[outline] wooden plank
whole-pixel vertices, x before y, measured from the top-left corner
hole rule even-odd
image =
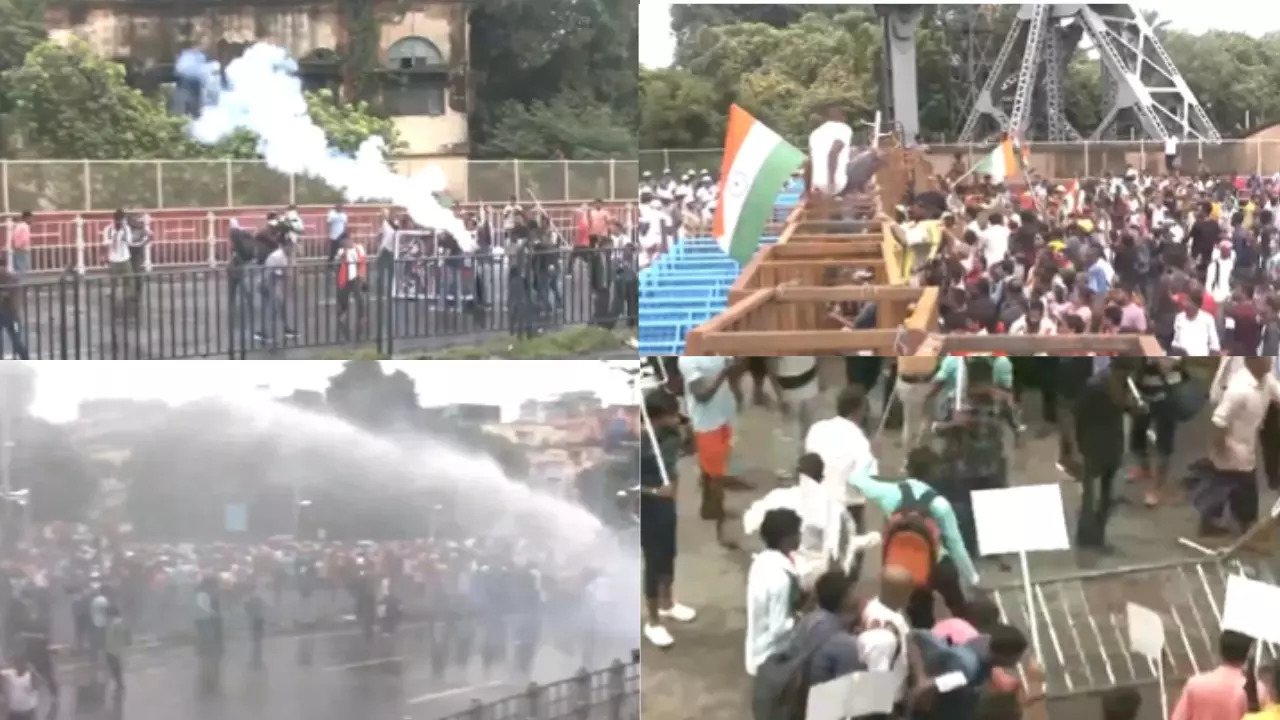
[[[793,244],[783,247],[775,247],[770,255],[771,259],[821,259],[830,257],[849,256],[858,256],[879,257],[881,245],[878,239],[867,240],[858,239],[837,242],[802,244]]]
[[[861,302],[868,301],[891,302],[916,302],[923,294],[923,289],[904,286],[876,286],[867,285],[861,286],[818,287],[806,286],[779,286],[775,298],[780,302]]]
[[[882,355],[890,355],[896,341],[901,341],[910,348],[923,337],[913,338],[910,332],[893,330],[804,330],[800,331],[732,331],[708,333],[702,337],[699,354],[707,355],[800,356],[819,355],[845,355],[868,349]]]
[[[1115,353],[1132,356],[1141,356],[1145,351],[1138,335],[1078,335],[1044,336],[978,335],[946,335],[944,350],[948,353],[966,352],[975,353],[987,352],[1019,356],[1028,356],[1043,353],[1050,355],[1066,355],[1078,353]]]
[[[906,282],[902,266],[902,261],[899,254],[900,246],[893,234],[889,223],[885,223],[882,228],[881,251],[890,284],[902,284]]]

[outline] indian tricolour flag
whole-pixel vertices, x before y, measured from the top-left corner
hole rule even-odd
[[[718,244],[730,256],[744,264],[748,262],[757,249],[763,229],[773,213],[775,200],[791,173],[803,165],[805,158],[804,153],[738,106],[733,104],[730,109],[724,156],[721,169],[719,198],[714,219],[714,234]]]
[[[1027,159],[1027,148],[1020,145],[1015,139],[1005,138],[991,153],[974,167],[973,173],[979,175],[990,175],[993,182],[998,183],[1004,183],[1008,177],[1020,172],[1019,155],[1024,163]]]

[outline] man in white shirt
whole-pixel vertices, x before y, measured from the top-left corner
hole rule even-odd
[[[39,690],[43,683],[41,678],[36,674],[22,654],[18,652],[13,659],[12,666],[0,671],[0,678],[3,682],[3,695],[7,705],[6,710],[9,720],[35,720],[38,713],[40,701]]]
[[[129,281],[132,270],[130,248],[132,244],[132,233],[123,210],[118,208],[114,214],[112,224],[104,228],[102,244],[107,248],[107,262],[109,274],[114,278],[112,285],[112,295],[116,295],[118,285],[123,299],[128,300],[131,296],[130,289],[133,284]],[[116,301],[113,296],[113,306]]]
[[[1170,175],[1176,174],[1178,151],[1178,144],[1179,140],[1176,135],[1171,135],[1164,141],[1165,167],[1166,173]]]
[[[783,649],[788,645],[799,609],[800,583],[791,555],[799,546],[802,520],[794,510],[781,508],[768,511],[761,524],[760,533],[767,549],[755,555],[748,573],[746,602],[747,616],[745,640],[745,668],[748,675],[754,676],[758,667],[770,657]]]
[[[1028,303],[1025,312],[1012,323],[1008,330],[1008,335],[1032,335],[1049,336],[1056,335],[1056,324],[1046,316],[1043,305],[1038,302]]]
[[[1008,253],[1011,232],[1004,222],[1004,218],[998,213],[990,213],[988,226],[980,232],[978,245],[982,253],[987,269],[1003,261]]]
[[[702,492],[700,514],[702,519],[714,521],[717,540],[726,548],[738,548],[737,544],[730,541],[725,533],[724,493],[726,484],[732,481],[730,469],[730,458],[733,442],[733,422],[737,414],[737,402],[728,381],[735,363],[732,358],[705,356],[681,356],[678,360],[678,368],[684,380],[686,406],[695,438],[695,445],[701,474],[700,485]]]
[[[1174,328],[1174,335],[1171,345],[1174,349],[1182,351],[1185,356],[1200,357],[1218,355],[1221,349],[1215,319],[1201,309],[1203,302],[1203,293],[1199,288],[1194,288],[1187,293],[1184,310],[1175,317]]]
[[[824,549],[830,558],[838,558],[842,523],[839,515],[842,507],[853,519],[856,533],[863,529],[865,498],[849,485],[849,478],[865,474],[878,475],[879,467],[868,439],[860,424],[865,416],[865,391],[860,385],[852,384],[843,389],[837,399],[837,416],[814,423],[805,437],[804,451],[816,453],[823,459],[824,473],[822,487],[828,496],[828,505],[835,516],[827,521],[824,533]],[[862,559],[860,555],[850,575],[855,583],[860,573]]]
[[[386,283],[392,282],[398,242],[398,231],[388,208],[383,208],[380,212],[379,245],[375,265],[378,278],[379,295],[383,296],[387,288]]]
[[[836,105],[827,110],[825,121],[810,134],[808,142],[809,148],[809,157],[807,165],[806,188],[809,192],[816,192],[829,197],[833,197],[843,193],[848,185],[848,167],[853,139],[853,130],[847,123],[844,111]]]
[[[904,611],[915,588],[914,582],[909,572],[900,567],[892,566],[882,569],[879,596],[871,599],[863,607],[862,620],[863,631],[858,636],[857,641],[860,653],[869,671],[892,672],[898,683],[897,701],[905,700],[909,670],[907,644],[911,628]]]
[[[297,337],[297,333],[291,328],[288,315],[287,303],[289,298],[289,275],[295,244],[286,242],[272,250],[263,261],[261,283],[262,304],[261,309],[261,327],[252,334],[257,342],[270,342],[274,340],[277,322],[282,324],[285,337],[291,339]]]
[[[327,215],[326,220],[328,232],[329,248],[328,261],[331,266],[342,247],[343,240],[348,236],[349,219],[342,202],[337,202]]]
[[[1259,494],[1256,477],[1256,465],[1259,433],[1271,403],[1280,402],[1280,382],[1273,372],[1275,359],[1255,356],[1241,359],[1243,365],[1230,374],[1212,416],[1213,432],[1209,458],[1214,474],[1213,482],[1226,485],[1225,505],[1241,532],[1257,523],[1259,512]],[[1216,508],[1201,507],[1201,533],[1205,535],[1223,534],[1231,531],[1217,523]]]
[[[820,392],[818,360],[811,356],[785,356],[770,359],[770,370],[776,380],[781,395],[780,399],[785,412],[793,413],[798,426],[800,439],[804,439],[815,419]]]

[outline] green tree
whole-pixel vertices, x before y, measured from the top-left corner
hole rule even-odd
[[[472,154],[482,157],[541,157],[594,158],[604,156],[634,157],[636,151],[638,6],[635,0],[496,0],[477,4],[471,12],[471,73],[476,87],[471,122]]]
[[[3,74],[3,82],[13,103],[12,116],[20,132],[23,153],[46,158],[104,159],[189,158],[257,158],[256,136],[246,131],[239,131],[215,146],[204,146],[187,137],[187,117],[171,114],[159,100],[126,85],[124,65],[96,56],[86,44],[77,41],[64,45],[49,40],[33,48],[22,65]],[[399,143],[392,120],[375,116],[364,102],[339,103],[327,89],[307,96],[311,117],[337,148],[351,153],[368,135],[381,134],[392,148]]]
[[[726,118],[725,110],[718,107],[718,92],[712,81],[679,68],[652,70],[641,67],[639,77],[640,111],[639,134],[650,147],[688,148],[717,147],[723,142]]]
[[[718,146],[722,141],[723,119],[729,103],[739,103],[795,142],[809,129],[813,112],[826,103],[837,102],[856,114],[870,115],[879,102],[882,36],[875,12],[867,6],[831,6],[677,5],[672,8],[672,27],[678,44],[673,69],[641,73],[640,143],[645,148]],[[1179,70],[1223,136],[1237,136],[1259,126],[1280,122],[1280,96],[1271,90],[1280,82],[1280,32],[1259,37],[1214,31],[1195,34],[1172,29],[1155,14],[1146,15]],[[956,95],[953,62],[965,56],[954,37],[968,19],[949,7],[926,6],[922,11],[916,41],[921,127],[925,136],[954,135],[956,119],[969,110],[951,106]],[[1104,115],[1099,62],[1081,50],[1069,65],[1064,91],[1067,116],[1081,131],[1093,129]],[[996,9],[983,20],[992,39],[991,56],[1012,26],[1017,6]]]
[[[45,157],[76,158],[138,158],[173,157],[174,150],[181,150],[179,157],[191,155],[191,143],[183,138],[185,119],[168,114],[156,101],[125,85],[125,67],[95,55],[85,43],[75,41],[65,46],[49,40],[31,49],[22,66],[8,70],[3,77],[13,109],[12,114],[20,134],[22,151]]]

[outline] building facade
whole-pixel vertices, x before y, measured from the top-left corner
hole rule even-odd
[[[349,23],[351,0],[222,0],[198,3],[188,0],[52,0],[46,13],[46,28],[55,40],[81,39],[100,55],[120,61],[128,67],[130,82],[147,91],[171,81],[174,61],[182,49],[197,48],[226,65],[254,42],[265,41],[283,46],[299,61],[301,78],[309,89],[328,87],[339,91],[351,85],[340,59],[351,41]],[[445,170],[451,187],[465,186],[466,158],[469,152],[468,113],[470,99],[468,71],[469,43],[468,5],[460,0],[364,0],[376,3],[378,57],[377,84],[383,105],[392,116],[407,146],[401,154],[409,165],[427,158]]]

